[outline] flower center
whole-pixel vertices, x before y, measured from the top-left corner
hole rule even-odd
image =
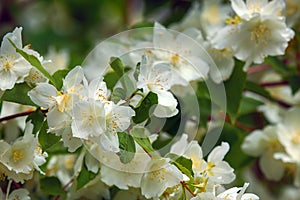
[[[23,153],[21,150],[13,150],[13,159],[14,163],[18,162],[19,160],[23,159],[24,154]]]
[[[179,61],[180,58],[178,54],[175,54],[171,56],[171,62],[175,67]]]
[[[67,106],[68,103],[71,97],[71,95],[69,94],[60,94],[60,92],[58,97],[56,97],[56,99],[58,106],[58,111],[63,112],[66,110]]]
[[[240,24],[238,23],[242,22],[242,19],[238,16],[236,15],[234,18],[232,17],[227,18],[225,21],[226,24],[230,24],[235,25]]]
[[[165,180],[165,175],[167,172],[167,170],[163,168],[163,169],[150,172],[151,174],[149,178],[149,179],[153,181],[153,180],[157,179],[159,183],[160,182],[161,182]]]
[[[254,41],[258,44],[262,44],[267,45],[268,43],[268,39],[271,37],[272,33],[270,29],[264,25],[262,24],[257,25],[251,32],[251,36],[250,38],[253,42]]]
[[[291,141],[292,139],[292,143],[296,144],[300,144],[300,132],[297,133],[293,135]]]
[[[15,62],[10,60],[6,57],[0,57],[1,61],[3,65],[3,70],[6,72],[10,71],[11,67],[13,67],[15,64]],[[12,58],[14,57],[12,56],[11,56]]]

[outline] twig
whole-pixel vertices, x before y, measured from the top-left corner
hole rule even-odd
[[[196,194],[192,193],[194,192],[192,191],[191,190],[186,184],[184,181],[182,181],[180,182],[185,189],[187,189],[188,192],[194,197],[196,197]]]
[[[15,114],[0,118],[0,123],[4,121],[6,121],[16,118],[29,115],[30,114],[34,112],[35,112],[35,110],[31,110],[33,109],[29,110],[19,113]]]
[[[289,84],[289,82],[285,80],[281,80],[283,81],[271,82],[267,82],[258,84],[263,87],[268,87],[281,86]]]
[[[65,191],[68,186],[75,181],[73,180],[75,179],[70,179],[70,181],[65,184],[62,188],[63,191]],[[57,195],[54,200],[59,200],[60,199],[60,195]]]

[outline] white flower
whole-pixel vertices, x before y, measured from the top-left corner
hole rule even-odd
[[[278,12],[282,10],[284,6],[284,2],[280,0],[275,0],[268,3],[268,1],[259,1],[251,0],[247,1],[247,5],[241,0],[232,0],[232,6],[237,15],[235,18],[228,20],[228,25],[218,32],[217,36],[212,39],[212,43],[215,48],[220,49],[231,47],[236,58],[246,61],[246,66],[249,66],[252,62],[257,63],[262,63],[265,57],[270,56],[283,55],[288,45],[288,43],[294,36],[294,32],[286,25],[283,17],[278,16]],[[235,39],[239,37],[239,41]]]
[[[73,136],[76,137],[84,139],[88,139],[89,137],[98,136],[103,133],[106,129],[106,124],[105,115],[104,104],[100,102],[94,101],[90,100],[92,101],[84,102],[84,101],[76,103],[75,105],[72,112],[73,114],[73,118],[71,127],[72,127]]]
[[[143,89],[143,93],[147,93],[151,91],[157,94],[158,98],[158,104],[154,111],[154,115],[158,117],[171,117],[179,113],[176,107],[178,103],[177,102],[172,93],[168,91],[174,83],[174,75],[172,72],[172,67],[169,63],[157,62],[152,64],[150,63],[146,63],[142,61],[139,77],[138,76],[137,88]]]
[[[52,47],[51,46],[48,50],[47,54],[45,57],[45,59],[49,60],[52,62],[45,63],[44,66],[50,74],[52,74],[59,70],[66,69],[69,62],[69,53],[68,51],[63,49],[61,50],[56,50]]]
[[[143,195],[147,198],[157,198],[162,195],[165,190],[170,187],[180,184],[181,181],[183,181],[183,175],[174,165],[170,164],[168,159],[164,158],[159,158],[161,159],[152,159],[148,166],[148,172],[145,173],[142,178],[141,183],[141,190]]]
[[[283,10],[285,6],[285,2],[282,0],[271,0],[273,1],[263,0],[258,1],[256,0],[247,0],[246,3],[242,0],[232,0],[231,3],[233,9],[237,15],[243,19],[247,20],[251,20],[250,19],[258,14],[263,17],[268,17],[270,16],[275,17],[279,19],[283,19],[283,16],[281,16]]]
[[[241,148],[246,154],[257,157],[260,157],[259,161],[259,165],[261,169],[264,174],[269,180],[273,180],[278,181],[283,177],[285,170],[284,164],[279,160],[274,158],[274,154],[277,152],[283,152],[284,150],[279,140],[278,141],[278,137],[281,133],[278,130],[276,126],[267,126],[262,130],[256,130],[248,135],[245,139],[243,143]]]
[[[16,189],[14,190],[9,194],[8,199],[5,200],[30,200],[31,198],[29,196],[29,192],[25,189]],[[2,190],[0,190],[0,199],[5,199],[5,195],[2,192]]]
[[[6,171],[8,178],[11,175],[14,180],[18,181],[22,181],[23,178],[27,179],[26,175],[32,176],[34,168],[43,173],[38,167],[46,162],[45,158],[47,157],[47,153],[43,153],[38,144],[37,138],[32,134],[33,126],[29,121],[26,125],[24,136],[19,138],[11,145],[4,142],[0,142],[3,149],[2,153],[0,156],[0,162],[5,166],[2,170]],[[14,178],[13,177],[17,176],[20,175],[20,177]],[[7,170],[4,169],[7,168]]]
[[[183,78],[185,82],[188,82],[194,80],[206,78],[209,70],[209,66],[204,60],[206,55],[201,45],[188,35],[184,33],[176,33],[176,35],[158,23],[155,23],[154,28],[153,41],[154,49],[147,51],[148,55],[152,55],[159,61],[164,61],[169,63],[174,67],[172,71],[174,73],[182,79]],[[178,84],[184,85],[185,83],[178,80]]]
[[[19,54],[16,51],[16,50],[11,44],[8,39],[12,40],[13,43],[19,48],[23,49],[22,45],[22,41],[21,34],[22,28],[17,28],[11,33],[7,33],[4,37],[1,45],[0,52],[0,89],[3,90],[10,89],[14,87],[15,83],[19,83],[24,81],[24,78],[28,75],[30,68],[31,70],[31,65]]]
[[[238,188],[238,187],[231,188],[225,191],[218,195],[217,196],[217,197],[222,199],[237,200],[259,200],[259,197],[257,195],[250,193],[245,193],[245,191],[249,185],[249,183],[245,183],[243,187]]]

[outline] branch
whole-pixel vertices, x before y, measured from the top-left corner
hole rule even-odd
[[[279,86],[283,86],[289,84],[289,82],[285,80],[281,80],[283,81],[271,82],[267,82],[258,84],[263,87],[270,87]]]
[[[184,181],[182,181],[180,182],[185,189],[187,189],[188,192],[194,197],[196,197],[196,194],[192,193],[194,192],[192,191],[191,190]]]
[[[15,114],[0,118],[0,123],[4,121],[6,121],[16,118],[29,115],[30,114],[36,111],[31,109],[20,113]]]
[[[261,65],[256,65],[252,67],[251,67],[247,70],[247,74],[253,74],[258,72],[263,71],[270,68],[271,67],[267,64],[259,64]]]

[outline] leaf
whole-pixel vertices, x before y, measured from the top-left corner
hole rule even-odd
[[[270,57],[270,56],[265,59],[265,62],[272,66],[273,69],[280,74],[284,76],[288,75],[289,73],[289,71],[286,65],[276,57]]]
[[[125,90],[126,94],[126,97],[130,96],[130,95],[136,91],[136,88],[133,82],[129,77],[127,74],[125,74],[121,77],[120,81],[122,85]]]
[[[50,147],[47,149],[47,153],[50,154],[54,155],[61,154],[69,154],[68,149],[69,148],[65,147],[62,141],[58,141],[58,142],[54,144]],[[81,149],[79,148],[76,151]]]
[[[262,87],[256,83],[251,81],[246,81],[245,85],[245,89],[252,92],[260,95],[268,99],[273,101],[273,99],[268,91],[266,90]]]
[[[300,79],[299,75],[291,75],[287,77],[287,79],[290,85],[292,90],[292,94],[294,95],[298,90],[299,92],[300,86]]]
[[[64,70],[60,70],[56,71],[53,75],[54,80],[55,79],[57,85],[57,89],[60,90],[62,88],[63,84],[63,79],[69,72],[69,70],[67,69],[62,69]]]
[[[60,195],[65,193],[62,188],[62,185],[58,178],[54,177],[45,177],[40,179],[40,187],[41,191],[45,194],[52,195]]]
[[[14,46],[17,52],[33,66],[42,73],[45,77],[49,79],[52,84],[58,89],[57,86],[57,84],[55,80],[49,73],[47,70],[45,70],[40,61],[33,55],[31,55],[27,53],[21,49],[17,47],[16,46],[10,39],[8,39],[10,43]]]
[[[246,73],[243,69],[243,65],[236,65],[232,74],[229,80],[225,81],[224,84],[226,92],[227,100],[227,112],[230,116],[233,122],[236,120],[237,114],[240,104],[245,83],[246,79]]]
[[[156,94],[152,92],[149,92],[146,96],[142,101],[139,106],[134,109],[136,114],[132,119],[137,124],[142,122],[149,118],[149,114],[150,108],[158,103],[158,98]]]
[[[112,102],[117,103],[121,100],[126,98],[126,93],[124,89],[122,88],[114,88],[114,89],[111,95],[111,101],[114,101]]]
[[[190,178],[193,179],[193,175],[192,164],[192,160],[184,157],[183,156],[179,156],[175,154],[171,153],[168,153],[166,156],[166,157],[171,159],[171,161],[179,170]]]
[[[31,122],[34,126],[33,130],[33,134],[36,134],[41,128],[43,124],[44,120],[44,118],[45,118],[43,113],[42,113],[40,109],[37,109],[37,110],[29,115],[28,116],[26,119],[26,122],[31,121]]]
[[[25,83],[19,83],[21,84],[16,84],[13,88],[9,90],[5,90],[5,91],[1,99],[2,101],[6,101],[18,103],[25,105],[28,105],[37,106],[31,101],[30,97],[26,94],[32,89]]]
[[[118,133],[119,144],[120,152],[117,153],[120,158],[120,161],[125,164],[130,162],[134,157],[136,150],[134,141],[133,137],[125,132],[118,132],[117,135]]]
[[[104,82],[106,82],[107,88],[111,90],[113,89],[117,82],[118,82],[119,78],[116,72],[110,72],[104,75]]]
[[[48,133],[47,131],[48,127],[47,121],[45,120],[40,130],[38,137],[39,142],[43,150],[46,151],[54,145],[59,142],[61,137],[57,136],[56,135],[52,133]]]
[[[124,72],[124,69],[125,67],[123,63],[120,58],[115,57],[111,57],[110,60],[110,65],[114,71],[115,71],[119,78],[123,76]]]
[[[95,178],[99,172],[98,170],[98,173],[94,173],[88,170],[86,166],[83,161],[83,165],[81,170],[79,174],[76,179],[77,183],[76,188],[76,190],[78,190],[83,187],[89,182]]]
[[[240,107],[238,113],[239,116],[242,115],[248,114],[252,112],[254,112],[258,109],[256,108],[264,103],[262,102],[257,100],[249,97],[242,97],[242,99]]]
[[[148,137],[145,132],[145,128],[139,127],[135,127],[131,129],[130,133],[135,141],[148,153],[153,152],[154,150],[151,143],[150,139]]]

